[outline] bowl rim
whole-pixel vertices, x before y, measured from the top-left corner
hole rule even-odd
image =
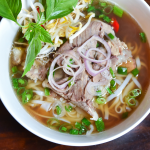
[[[36,131],[28,126],[27,123],[26,123],[12,111],[7,104],[4,99],[5,99],[5,94],[1,92],[1,89],[0,92],[1,100],[5,107],[15,120],[29,131],[34,134],[41,138],[46,140],[52,142],[59,144],[70,146],[88,146],[100,144],[105,143],[118,138],[127,133],[137,126],[137,125],[143,121],[150,112],[150,109],[136,122],[131,126],[125,130],[124,130],[118,134],[112,137],[110,137],[104,140],[100,141],[93,142],[89,143],[71,143],[70,141],[70,143],[62,141],[56,140],[58,139],[53,139],[52,137],[46,138],[48,137],[43,135],[41,134],[40,134]],[[2,19],[0,25],[0,29],[2,25],[6,23],[4,22],[8,20],[6,19]],[[140,1],[144,1],[143,2],[146,8],[147,7],[150,11],[150,8],[148,4],[143,0]]]

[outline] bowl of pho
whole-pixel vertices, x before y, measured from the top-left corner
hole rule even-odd
[[[60,0],[60,2],[53,0],[36,0],[17,0],[13,1],[8,5],[6,0],[0,6],[0,14],[3,18],[0,24],[0,45],[1,49],[0,56],[0,94],[2,101],[7,109],[16,120],[28,130],[38,136],[49,141],[61,144],[75,146],[86,146],[104,143],[117,138],[128,132],[136,126],[149,114],[150,102],[150,70],[150,45],[150,30],[149,25],[150,9],[144,0],[135,0],[130,2],[123,0],[112,0],[108,1],[102,0]]]

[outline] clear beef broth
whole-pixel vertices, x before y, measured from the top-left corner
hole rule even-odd
[[[146,64],[147,69],[143,66],[142,67],[139,74],[138,81],[141,83],[142,87],[142,93],[137,99],[139,102],[140,103],[144,97],[148,87],[149,83],[150,72],[148,70],[150,70],[149,68],[150,64],[149,60],[150,58],[150,51],[149,44],[147,43],[141,43],[139,33],[143,31],[142,30],[140,26],[138,24],[128,13],[124,12],[123,17],[121,18],[118,17],[112,13],[109,15],[107,15],[111,18],[116,18],[120,26],[119,32],[117,33],[116,34],[117,37],[121,39],[120,40],[126,43],[129,47],[129,50],[131,47],[131,50],[135,48],[135,46],[140,47],[139,53],[133,54],[134,59],[135,58],[140,55],[140,59]],[[48,112],[41,110],[40,107],[31,108],[31,107],[27,105],[23,105],[24,107],[27,111],[32,116],[38,121],[47,126],[47,121],[49,117],[53,117],[52,111]],[[123,119],[122,118],[122,114],[117,114],[118,116],[118,118],[117,118],[110,116],[108,120],[107,120],[103,118],[103,120],[105,124],[105,130],[106,130],[113,127],[117,125],[121,122],[125,120]],[[20,31],[15,40],[16,42],[21,36],[22,38],[22,33],[21,35]],[[10,57],[10,75],[12,74],[11,71],[11,69],[13,66],[11,62],[11,55]],[[95,0],[94,2],[94,6],[98,8],[98,1]],[[42,83],[41,81],[39,85],[38,85],[41,89],[43,92],[44,90],[43,86],[42,88]],[[103,116],[102,112],[101,111],[97,109],[99,116]],[[87,114],[85,114],[85,117],[90,120],[91,117]],[[133,113],[136,108],[133,108],[129,113],[130,116],[132,112]],[[18,68],[22,71],[23,71],[23,68],[20,64]],[[110,105],[114,102],[112,101],[108,103],[108,106],[112,106]],[[95,126],[94,120],[90,122]],[[55,98],[59,99],[62,97],[58,96]],[[71,121],[71,122],[74,127],[74,123],[76,122]],[[43,118],[42,116],[47,116],[47,118]],[[60,128],[56,127],[58,128],[52,128],[57,130]],[[96,127],[94,130],[94,133],[96,133]],[[21,98],[19,97],[18,98],[21,102]],[[38,114],[41,114],[41,116],[36,115]],[[111,112],[109,113],[113,113],[115,112]],[[53,98],[53,96],[50,97]],[[61,121],[62,123],[64,122],[62,121]],[[69,117],[68,120],[69,122]]]

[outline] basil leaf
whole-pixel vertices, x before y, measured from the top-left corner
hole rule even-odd
[[[28,48],[27,53],[25,64],[25,69],[23,75],[23,76],[29,71],[30,71],[31,68],[33,64],[36,57],[40,51],[42,47],[40,39],[36,36],[39,36],[37,35],[33,38],[32,39],[30,43]]]
[[[24,36],[27,40],[29,44],[30,43],[34,35],[34,29],[31,25],[27,30],[24,35]]]
[[[75,8],[78,2],[78,0],[47,0],[46,2],[47,6],[46,11],[46,19],[47,21],[52,19],[56,19],[66,16],[71,13],[74,9],[72,8]]]
[[[38,12],[38,16],[37,19],[37,24],[40,24],[44,22],[45,20],[45,16],[43,12],[41,14],[41,18]]]
[[[52,43],[53,45],[52,39],[51,41],[51,37],[48,31],[46,31],[43,27],[39,26],[38,25],[39,33],[40,31],[39,38],[40,40],[47,43]]]
[[[22,3],[21,0],[0,0],[0,16],[4,17],[5,18],[9,19],[17,23],[17,17],[19,13],[20,12],[22,7]]]

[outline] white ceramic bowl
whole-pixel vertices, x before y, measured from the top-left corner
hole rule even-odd
[[[94,134],[90,136],[78,136],[67,134],[65,134],[52,130],[36,121],[36,120],[27,113],[16,97],[11,85],[9,74],[9,55],[13,40],[16,34],[18,27],[13,22],[3,19],[0,25],[0,94],[2,101],[7,109],[17,121],[27,129],[36,135],[40,137],[49,141],[65,145],[78,146],[86,146],[99,144],[107,142],[117,138],[123,135],[128,132],[136,126],[149,114],[150,102],[149,97],[150,99],[150,88],[149,86],[148,91],[144,99],[141,104],[132,115],[120,124],[104,132],[98,134]],[[150,41],[150,28],[149,29],[150,21],[150,9],[144,0],[111,0],[112,2],[117,4],[132,15],[136,20],[142,28],[147,35],[148,40],[150,44]],[[24,6],[26,1],[27,0],[23,0]]]

